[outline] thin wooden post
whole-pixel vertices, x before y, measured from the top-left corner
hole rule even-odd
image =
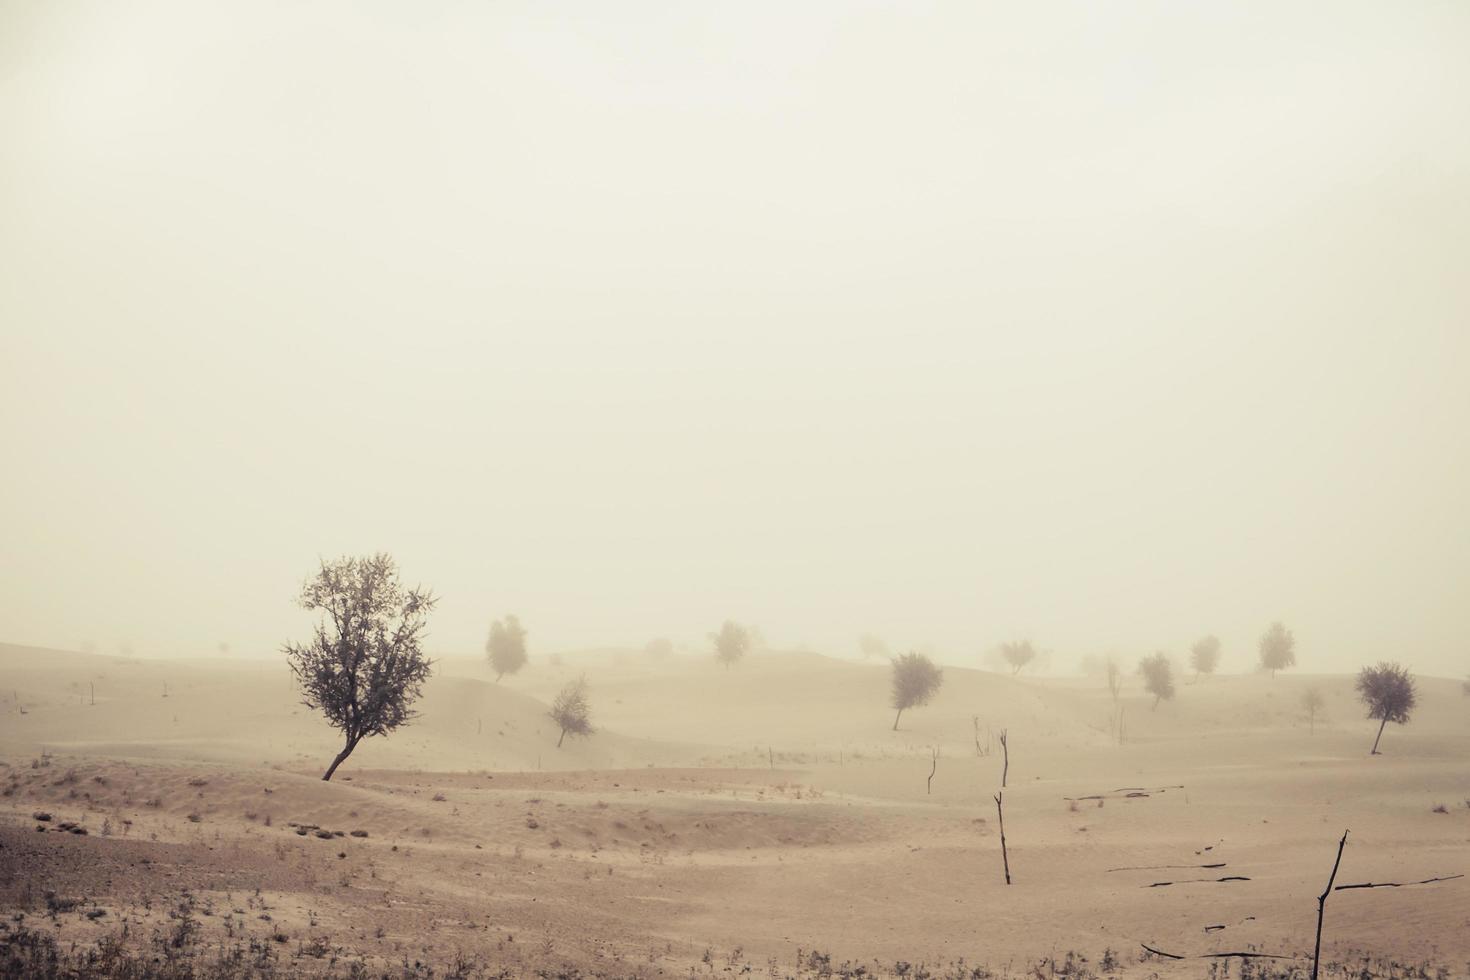
[[[1339,847],[1332,871],[1326,886],[1318,899],[1318,916],[1311,979],[1318,980],[1321,938],[1326,899],[1332,890],[1339,867],[1348,834],[1346,829],[1339,843]]]
[[[1002,789],[1006,788],[1008,775],[1008,729],[1002,729],[999,736],[999,741],[1004,753],[1004,761],[1002,779]]]
[[[1008,856],[1003,817],[1003,792],[995,794],[994,798],[996,803],[998,816],[1000,839],[1002,850],[1005,879],[1007,885],[1011,885],[1011,879],[1008,862]]]
[[[932,795],[932,781],[937,770],[937,761],[939,754],[939,750],[936,745],[931,751],[931,771],[928,777],[926,787],[926,794]]]

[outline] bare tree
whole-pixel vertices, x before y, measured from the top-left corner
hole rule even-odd
[[[1018,641],[1001,644],[1001,655],[1005,662],[1011,666],[1013,677],[1036,658],[1036,651],[1031,641]]]
[[[1278,670],[1289,668],[1296,664],[1294,635],[1280,622],[1273,622],[1259,640],[1259,660],[1261,668],[1270,671],[1273,678]]]
[[[1301,705],[1308,715],[1309,719],[1309,734],[1314,734],[1315,717],[1324,705],[1325,701],[1323,696],[1317,688],[1308,688],[1301,696]]]
[[[889,646],[879,637],[870,633],[865,633],[859,637],[858,642],[859,651],[863,659],[886,658],[890,656]]]
[[[1380,719],[1381,723],[1370,754],[1379,754],[1378,745],[1385,726],[1390,721],[1405,725],[1418,700],[1414,679],[1407,669],[1396,663],[1381,662],[1373,667],[1364,667],[1360,671],[1355,684],[1360,700],[1367,706],[1369,719]]]
[[[595,730],[590,721],[590,705],[587,694],[588,686],[584,676],[565,685],[553,701],[548,713],[558,725],[561,733],[557,745],[560,748],[567,734],[586,736],[593,734]]]
[[[1196,673],[1196,677],[1202,674],[1214,674],[1221,655],[1221,645],[1219,639],[1211,634],[1197,641],[1191,648],[1191,664]]]
[[[731,620],[726,620],[717,634],[710,634],[715,646],[716,659],[728,669],[743,658],[751,646],[751,633],[749,629]]]
[[[1116,704],[1119,699],[1122,681],[1122,671],[1116,659],[1110,655],[1105,661],[1105,671],[1107,683],[1112,701]]]
[[[1144,678],[1146,691],[1155,696],[1154,711],[1161,700],[1172,700],[1175,693],[1172,664],[1164,653],[1159,652],[1141,660],[1138,669]]]
[[[485,648],[488,660],[496,675],[497,684],[505,674],[516,674],[527,664],[526,641],[527,633],[515,615],[507,615],[504,619],[492,622]]]
[[[944,672],[927,657],[914,651],[893,659],[891,663],[891,706],[897,710],[892,730],[897,731],[900,717],[905,710],[927,704],[942,685]]]
[[[406,589],[398,582],[395,563],[386,553],[367,557],[323,561],[317,575],[305,583],[298,602],[306,609],[323,611],[310,642],[284,645],[290,669],[302,688],[302,704],[319,711],[344,735],[345,745],[321,778],[326,781],[364,738],[389,734],[415,717],[411,708],[431,670],[431,663],[420,648],[427,615],[437,600],[421,588]]]

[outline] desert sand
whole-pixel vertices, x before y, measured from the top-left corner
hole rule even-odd
[[[339,747],[334,732],[299,700],[283,663],[237,659],[146,660],[0,645],[0,888],[10,936],[25,928],[78,947],[115,935],[161,963],[181,949],[242,950],[279,974],[526,976],[988,976],[1303,976],[1310,965],[1318,901],[1344,830],[1350,830],[1337,884],[1435,882],[1333,892],[1323,932],[1324,975],[1470,975],[1470,877],[1470,829],[1470,712],[1458,680],[1419,678],[1420,705],[1409,725],[1388,727],[1379,756],[1348,676],[1236,674],[1183,680],[1176,699],[1156,707],[1131,676],[1116,706],[1101,679],[1016,677],[949,666],[939,696],[892,727],[886,662],[857,663],[806,653],[758,653],[728,671],[707,657],[606,650],[535,658],[526,671],[497,683],[480,657],[442,657],[409,728],[365,742],[327,784],[319,776]],[[586,674],[598,732],[558,748],[546,705],[563,682]],[[995,798],[1006,761],[997,737],[1008,732],[1004,822],[1012,884],[1004,882]],[[1312,732],[1298,701],[1309,686],[1326,696]],[[1244,951],[1276,958],[1211,957]]]

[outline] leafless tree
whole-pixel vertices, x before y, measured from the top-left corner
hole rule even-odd
[[[1164,653],[1158,652],[1140,661],[1139,672],[1144,678],[1146,691],[1156,697],[1152,708],[1156,710],[1160,701],[1173,699],[1175,692],[1172,664]]]
[[[588,686],[584,676],[565,685],[553,701],[548,714],[558,725],[561,733],[557,745],[560,748],[567,734],[586,736],[593,734],[595,730],[590,721],[590,705],[587,694]]]
[[[527,664],[526,639],[527,633],[515,615],[507,615],[504,619],[492,622],[485,648],[488,660],[496,675],[497,684],[505,674],[516,674]]]
[[[1407,723],[1418,699],[1414,679],[1407,669],[1396,663],[1381,662],[1373,667],[1364,667],[1360,671],[1355,684],[1360,699],[1368,709],[1369,719],[1379,719],[1381,723],[1370,754],[1379,754],[1378,745],[1385,726],[1390,721],[1400,724]]]
[[[1036,656],[1036,651],[1031,641],[1016,641],[1002,644],[1001,649],[1002,658],[1012,669],[1012,676],[1018,674],[1020,670],[1032,662]]]
[[[710,634],[715,646],[716,659],[728,669],[743,658],[751,646],[751,633],[749,629],[731,620],[726,620],[717,634]]]
[[[1296,664],[1294,635],[1280,622],[1273,622],[1259,640],[1259,660],[1261,668],[1270,671],[1273,678],[1278,670],[1289,668]]]
[[[1195,671],[1197,677],[1202,674],[1214,674],[1221,655],[1221,645],[1219,639],[1212,635],[1199,639],[1191,648],[1191,664]]]
[[[1114,657],[1109,656],[1105,663],[1105,670],[1107,683],[1112,700],[1116,704],[1119,699],[1122,681],[1122,670]]]
[[[405,589],[398,581],[395,563],[386,553],[367,557],[323,561],[317,574],[305,583],[298,601],[303,608],[322,611],[312,639],[306,644],[287,643],[284,648],[292,672],[302,689],[302,704],[319,711],[344,735],[345,745],[322,776],[325,782],[364,738],[389,734],[415,717],[411,707],[432,669],[420,646],[428,614],[437,600],[422,588]]]
[[[927,704],[942,685],[944,672],[927,657],[913,651],[893,659],[891,663],[891,705],[897,712],[892,730],[897,731],[899,719],[905,710]]]
[[[1308,715],[1309,719],[1309,734],[1314,734],[1315,717],[1324,705],[1325,701],[1323,696],[1317,688],[1309,688],[1301,695],[1301,705]]]

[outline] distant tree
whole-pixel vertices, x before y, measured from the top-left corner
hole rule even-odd
[[[514,615],[507,615],[504,619],[492,622],[485,648],[488,660],[498,683],[505,674],[516,674],[527,664],[526,641],[527,633]]]
[[[648,641],[644,648],[644,652],[647,657],[654,660],[664,660],[673,654],[673,643],[667,638],[660,637]]]
[[[1191,648],[1191,663],[1197,675],[1214,673],[1218,664],[1221,653],[1221,645],[1219,639],[1212,635],[1199,639]]]
[[[1309,719],[1309,734],[1314,734],[1315,717],[1324,705],[1325,701],[1323,696],[1317,688],[1309,688],[1301,695],[1301,705],[1308,715]]]
[[[587,682],[583,676],[563,687],[554,700],[548,713],[557,724],[561,732],[557,745],[559,749],[567,734],[586,736],[593,734],[595,730],[590,721],[590,706],[587,694]]]
[[[1418,699],[1414,679],[1407,669],[1396,663],[1381,662],[1375,666],[1361,668],[1355,684],[1359,697],[1367,708],[1369,719],[1379,719],[1381,723],[1370,754],[1379,754],[1378,745],[1385,726],[1390,721],[1400,724],[1406,724]]]
[[[1104,666],[1107,683],[1112,700],[1115,704],[1119,699],[1122,681],[1122,670],[1114,656],[1108,656]]]
[[[897,731],[899,719],[905,710],[927,704],[942,685],[944,673],[927,656],[912,652],[893,659],[891,665],[891,706],[897,710],[893,730]]]
[[[863,659],[885,658],[890,655],[889,647],[881,638],[873,634],[865,633],[859,637],[858,644],[859,651]]]
[[[363,739],[392,732],[416,716],[411,708],[432,668],[420,645],[428,614],[437,600],[427,591],[401,587],[393,559],[384,553],[368,557],[323,561],[317,575],[305,583],[298,601],[303,608],[323,611],[310,642],[302,644],[287,643],[284,648],[291,671],[301,686],[303,704],[322,713],[345,737],[345,745],[321,778],[326,782]]]
[[[1036,651],[1031,641],[1019,641],[1002,644],[1001,653],[1004,660],[1012,669],[1013,676],[1035,659]]]
[[[1138,671],[1144,678],[1146,691],[1155,696],[1154,711],[1161,700],[1172,700],[1175,693],[1172,664],[1164,653],[1160,652],[1140,660]]]
[[[1262,669],[1269,670],[1273,678],[1278,670],[1289,668],[1295,665],[1295,640],[1293,634],[1278,621],[1273,623],[1262,636],[1259,642],[1259,658]]]
[[[1470,678],[1462,682],[1462,694],[1465,696],[1470,696]]]
[[[747,628],[730,620],[726,620],[718,633],[710,634],[715,646],[716,659],[728,669],[744,657],[751,645],[751,634]]]

